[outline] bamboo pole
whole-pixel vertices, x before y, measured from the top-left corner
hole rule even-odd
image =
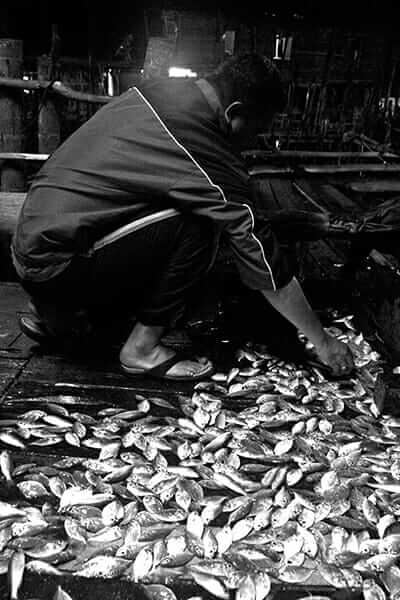
[[[15,88],[4,88],[0,87],[0,152],[21,152],[23,148],[22,98],[21,97],[22,92]],[[23,44],[21,40],[11,39],[0,39],[0,79],[9,79],[22,76]],[[5,191],[23,191],[25,186],[24,173],[20,164],[9,161],[3,167],[1,174],[1,189]]]
[[[336,28],[333,28],[330,32],[327,51],[322,75],[320,93],[317,106],[314,124],[314,128],[317,133],[320,133],[320,128],[321,122],[326,105],[328,84],[329,84],[330,74],[334,58],[336,41]]]
[[[61,96],[74,100],[86,102],[103,104],[107,103],[113,99],[112,97],[90,94],[73,90],[59,81],[52,82],[48,81],[29,80],[7,77],[0,77],[0,87],[31,90],[36,91],[44,89],[48,89],[49,93],[55,93]]]
[[[46,91],[51,88],[45,88],[39,105],[38,118],[38,152],[42,154],[51,154],[60,144],[61,138],[60,125],[60,121],[54,100]],[[54,68],[52,58],[45,55],[38,58],[38,81],[46,81]]]

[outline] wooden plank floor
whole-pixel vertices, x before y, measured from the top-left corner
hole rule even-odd
[[[28,389],[36,395],[45,389],[47,394],[51,388],[55,394],[59,390],[71,390],[90,390],[91,394],[113,393],[127,398],[133,391],[188,393],[194,387],[191,383],[159,381],[143,377],[129,377],[120,371],[118,361],[118,349],[114,349],[103,356],[64,356],[50,350],[45,351],[19,331],[18,316],[27,312],[28,297],[18,283],[1,283],[0,289],[0,401],[20,397],[26,392],[22,390]],[[189,343],[185,339],[182,343]]]

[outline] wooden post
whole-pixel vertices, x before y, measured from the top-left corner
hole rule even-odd
[[[60,128],[60,121],[54,101],[45,90],[40,101],[38,121],[38,153],[51,154],[59,146],[61,141]],[[52,59],[46,55],[44,55],[38,58],[38,81],[48,81],[52,71]]]
[[[320,126],[326,104],[327,94],[327,90],[329,82],[329,78],[335,52],[336,32],[335,27],[330,32],[327,51],[322,75],[320,93],[315,117],[314,126],[316,133],[320,133]]]
[[[23,152],[23,131],[22,90],[15,89],[4,87],[0,87],[0,152]],[[22,78],[23,44],[22,40],[5,38],[0,38],[0,77]],[[13,191],[24,191],[25,187],[25,182],[24,173],[20,165],[11,161],[7,161],[3,166],[1,173],[1,190],[10,192]]]

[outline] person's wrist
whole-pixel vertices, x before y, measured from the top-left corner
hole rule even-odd
[[[328,333],[324,330],[322,326],[321,326],[320,330],[314,335],[313,336],[309,338],[311,342],[317,350],[321,349],[322,348],[329,342],[330,337]]]

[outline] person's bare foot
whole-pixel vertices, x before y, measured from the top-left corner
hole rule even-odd
[[[137,323],[134,328],[128,339],[121,350],[119,358],[122,365],[126,368],[147,371],[156,367],[175,356],[175,351],[159,343],[165,327],[153,326],[147,326]],[[200,357],[195,359],[189,359],[179,360],[167,370],[166,375],[177,377],[197,377],[209,371],[213,364],[206,357]]]

